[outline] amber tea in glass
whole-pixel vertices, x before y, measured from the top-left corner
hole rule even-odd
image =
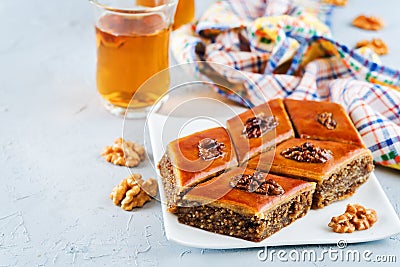
[[[151,7],[138,6],[138,2],[133,6],[113,7],[105,6],[95,1],[96,7],[103,11],[98,15],[95,27],[97,48],[97,67],[96,78],[98,91],[105,101],[105,105],[111,112],[122,115],[126,109],[130,112],[136,112],[153,104],[168,89],[169,79],[168,72],[163,72],[164,74],[153,87],[138,91],[141,85],[151,76],[164,69],[168,68],[169,62],[169,37],[176,1],[162,0],[160,5],[155,5]],[[128,1],[108,1],[112,2],[130,2]]]

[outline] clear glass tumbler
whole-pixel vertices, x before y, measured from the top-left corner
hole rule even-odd
[[[95,25],[97,49],[97,71],[96,76],[98,92],[104,100],[105,106],[111,113],[122,116],[127,113],[129,117],[142,117],[146,110],[162,95],[168,90],[169,80],[167,73],[157,81],[154,87],[146,90],[141,90],[139,94],[135,94],[143,82],[159,71],[166,69],[169,65],[169,38],[176,10],[177,0],[146,0],[153,2],[151,6],[141,4],[139,0],[89,0],[95,6]]]

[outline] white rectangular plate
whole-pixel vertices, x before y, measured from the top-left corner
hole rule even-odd
[[[344,240],[348,243],[353,243],[377,240],[386,238],[400,232],[400,221],[397,215],[374,174],[372,174],[368,181],[358,189],[356,193],[350,198],[345,200],[334,203],[320,210],[310,210],[306,216],[300,219],[259,243],[247,241],[237,238],[212,233],[178,223],[176,216],[167,212],[165,202],[162,200],[162,208],[165,230],[167,239],[186,246],[192,247],[218,249],[241,248],[245,248],[265,246],[273,246],[319,244],[331,244],[336,243],[340,240]],[[181,131],[176,131],[188,118],[174,118],[153,114],[149,117],[148,124],[155,166],[161,158],[164,153],[166,144],[175,139],[192,133],[216,126],[216,124],[203,121],[196,124],[190,124]],[[366,207],[375,209],[378,215],[378,221],[372,228],[363,231],[359,231],[349,234],[341,234],[335,233],[327,226],[330,221],[332,216],[336,216],[344,212],[348,203],[358,203]],[[226,118],[217,118],[216,121],[223,123]],[[172,133],[180,132],[180,137]],[[162,188],[161,191],[161,198],[164,198]],[[158,178],[160,188],[163,186]],[[164,125],[169,126],[164,128]]]

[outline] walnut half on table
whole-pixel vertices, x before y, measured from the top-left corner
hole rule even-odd
[[[384,24],[382,19],[378,17],[372,16],[359,15],[354,19],[352,23],[353,25],[354,26],[361,29],[375,31],[379,30],[383,28]]]
[[[145,150],[143,146],[137,143],[128,141],[121,138],[117,138],[112,146],[106,146],[103,150],[101,154],[103,158],[107,161],[117,165],[125,166],[130,167],[135,167],[139,165],[139,163],[145,159]]]
[[[373,50],[373,51],[379,55],[383,55],[388,54],[389,50],[387,45],[386,44],[382,39],[378,38],[375,38],[370,41],[368,40],[363,40],[357,43],[355,47],[357,48],[364,47],[368,47]]]
[[[343,6],[347,5],[347,0],[323,0],[324,3],[336,6]]]
[[[129,211],[136,207],[141,207],[153,197],[157,194],[157,182],[154,178],[150,178],[146,181],[142,180],[142,176],[139,174],[132,174],[132,175],[124,179],[116,186],[115,186],[110,195],[110,199],[112,199],[115,205],[120,205],[122,209]]]
[[[371,209],[365,209],[362,205],[356,204],[348,204],[345,213],[335,217],[332,217],[331,222],[327,225],[332,228],[334,232],[341,233],[351,233],[357,230],[364,230],[368,229],[373,226],[373,224],[378,220],[377,215],[375,210]]]

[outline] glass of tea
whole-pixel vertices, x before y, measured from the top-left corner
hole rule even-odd
[[[169,37],[173,22],[176,8],[177,0],[88,0],[94,4],[96,21],[95,25],[97,49],[97,69],[96,76],[98,93],[102,96],[106,108],[113,114],[130,118],[143,117],[151,105],[169,89],[169,75],[166,71],[152,88],[147,87],[146,90],[138,90],[143,82],[158,72],[169,67]]]

